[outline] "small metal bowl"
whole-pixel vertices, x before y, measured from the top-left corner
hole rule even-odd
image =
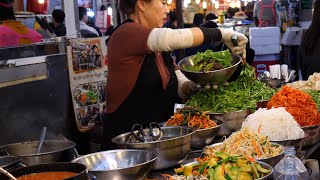
[[[270,172],[265,176],[261,178],[257,179],[254,180],[273,180],[273,167],[266,163],[261,161],[255,161],[264,168],[269,170]],[[197,164],[200,162],[195,161],[190,163],[184,164],[184,166],[192,166]]]
[[[116,144],[119,148],[124,149],[142,149],[149,150],[153,151],[159,155],[153,166],[153,170],[158,170],[167,168],[175,166],[183,161],[187,156],[189,154],[191,142],[191,137],[194,132],[194,129],[186,127],[178,126],[173,126],[171,127],[162,127],[161,129],[162,133],[162,137],[158,141],[146,142],[137,142],[139,143],[132,142],[128,142],[128,138],[129,140],[132,132],[125,133],[112,138],[112,142]],[[155,129],[154,134],[158,134],[160,133],[158,129]],[[149,130],[145,130],[146,134]]]
[[[271,145],[274,146],[280,146],[281,148],[281,153],[278,155],[268,158],[255,159],[258,161],[261,161],[266,163],[273,167],[275,167],[277,164],[284,156],[285,147],[279,144],[271,142]],[[216,143],[209,146],[207,147],[213,147],[220,146],[224,143],[220,142],[222,143]],[[203,153],[206,154],[205,149],[204,149]]]
[[[90,174],[94,175],[97,179],[120,180],[125,180],[134,179],[141,180],[145,179],[151,170],[154,162],[157,158],[157,156],[154,152],[150,151],[142,150],[113,150],[109,151],[105,151],[86,155],[76,159],[72,162],[82,164],[86,166]]]
[[[306,133],[305,137],[291,140],[287,140],[275,141],[271,141],[269,142],[273,142],[281,145],[285,147],[286,146],[294,146],[296,151],[297,151],[298,154],[301,151],[303,142],[305,141],[303,140],[309,136]]]
[[[250,110],[242,110],[238,111],[225,113],[212,113],[208,114],[212,120],[213,119],[221,120],[223,123],[218,134],[218,136],[227,136],[231,134],[233,132],[240,130],[242,126],[243,121],[253,112]]]
[[[320,125],[315,125],[311,126],[305,126],[301,127],[305,133],[306,134],[308,134],[308,137],[305,138],[302,144],[302,147],[312,146],[313,145],[320,141]]]
[[[201,149],[205,147],[207,145],[211,144],[215,137],[218,133],[223,123],[223,122],[219,120],[215,120],[217,126],[211,128],[203,129],[196,130],[192,135],[191,142],[191,149]]]
[[[260,81],[265,83],[266,84],[270,87],[275,89],[281,87],[281,80],[276,78],[270,79],[272,78],[269,78],[265,79],[260,79]]]
[[[188,67],[193,66],[194,66],[194,64],[193,60],[195,55],[190,56],[185,58],[180,61],[179,60],[178,66],[183,74],[189,79],[194,82],[203,86],[207,85],[208,84],[222,84],[230,78],[233,74],[242,60],[240,56],[235,54],[232,54],[233,61],[232,62],[232,66],[227,68],[222,69],[213,71],[201,72],[192,72],[184,70]]]

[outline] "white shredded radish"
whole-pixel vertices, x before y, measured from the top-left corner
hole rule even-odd
[[[254,113],[248,116],[242,125],[242,128],[248,128],[257,132],[261,131],[260,132],[261,135],[269,136],[270,141],[274,141],[291,140],[302,138],[306,135],[304,132],[296,121],[295,121],[293,116],[289,113],[282,107],[278,108],[274,108],[270,109],[261,108]]]

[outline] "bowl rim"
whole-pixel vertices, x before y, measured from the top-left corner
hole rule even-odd
[[[277,157],[282,155],[282,153],[283,155],[285,151],[285,147],[283,145],[273,142],[270,141],[271,145],[276,145],[281,147],[281,152],[277,155],[271,157],[265,158],[255,158],[256,161],[260,161],[269,159]],[[218,142],[220,143],[216,143],[206,146],[205,148],[204,146],[203,153],[206,154],[205,151],[204,153],[206,147],[212,147],[216,146],[221,145],[224,143],[222,142]]]
[[[263,180],[261,179],[267,176],[272,175],[274,170],[272,166],[267,163],[266,163],[262,161],[256,160],[255,162],[259,164],[260,165],[264,165],[262,166],[269,168],[267,169],[271,171],[263,177],[258,179],[253,179],[256,180]],[[195,161],[190,162],[185,164],[182,165],[184,166],[193,165],[197,163],[199,163],[199,162],[195,160]]]
[[[85,155],[77,158],[71,161],[72,163],[76,163],[81,164],[83,163],[77,162],[78,161],[84,159],[88,157],[93,156],[99,154],[103,154],[105,152],[111,153],[123,151],[132,152],[137,152],[137,151],[149,153],[153,155],[155,157],[145,162],[137,164],[133,166],[123,168],[119,168],[110,170],[90,170],[87,166],[87,170],[90,172],[109,172],[114,171],[125,170],[131,168],[137,167],[143,165],[154,162],[158,157],[158,154],[153,151],[140,149],[116,149],[114,150],[102,151]],[[87,165],[83,164],[84,165],[86,166]]]
[[[292,141],[299,140],[303,140],[309,136],[309,134],[305,132],[303,133],[305,134],[304,137],[295,139],[279,140],[268,140],[271,142],[276,142],[274,143],[285,141]]]
[[[74,148],[75,148],[76,144],[75,142],[68,140],[44,140],[44,144],[46,142],[63,142],[70,143],[70,147],[62,148],[58,150],[46,152],[40,153],[36,153],[20,155],[14,155],[6,151],[5,147],[16,146],[20,145],[29,144],[37,143],[40,141],[29,141],[16,143],[8,144],[1,146],[0,149],[2,149],[10,155],[14,156],[18,156],[23,158],[25,157],[36,156],[40,156],[55,153],[60,152]]]
[[[181,138],[186,138],[184,137],[190,136],[196,132],[194,128],[192,128],[185,126],[165,126],[165,128],[177,128],[177,127],[186,129],[190,129],[191,131],[191,132],[181,136],[175,137],[168,139],[154,141],[148,142],[141,142],[133,143],[117,142],[116,139],[120,138],[118,137],[129,135],[131,132],[124,133],[116,136],[111,139],[112,142],[118,145],[137,145],[156,144],[161,143],[166,141],[170,141],[177,140]],[[162,128],[164,128],[163,126]],[[191,142],[191,139],[190,140]]]
[[[214,119],[212,120],[218,125],[213,127],[202,129],[195,129],[194,127],[184,126],[165,126],[166,121],[159,124],[163,124],[163,127],[187,127],[192,129],[196,132],[207,130],[212,129],[218,128],[222,126],[223,122],[222,120]]]
[[[209,112],[208,111],[207,115],[224,115],[232,113],[239,113],[247,111],[249,111],[251,115],[252,111],[251,109],[244,109],[242,110],[232,111],[223,113]]]
[[[318,127],[316,126],[320,127],[320,124],[316,124],[316,125],[305,126],[301,126],[300,125],[301,129],[305,128],[309,128]]]
[[[186,60],[191,58],[195,56],[197,54],[191,55],[189,56],[184,58],[178,62],[178,66],[179,70],[190,73],[201,74],[208,74],[210,73],[223,71],[234,67],[234,66],[238,66],[242,60],[241,56],[238,55],[234,53],[231,53],[231,54],[239,57],[239,61],[237,62],[233,65],[229,67],[217,70],[211,71],[200,72],[188,71],[183,69],[180,64],[184,61],[186,61]]]

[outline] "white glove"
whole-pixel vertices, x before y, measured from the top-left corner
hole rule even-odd
[[[217,28],[221,31],[222,39],[223,43],[233,52],[239,55],[242,55],[242,58],[245,59],[246,57],[246,45],[248,41],[247,37],[244,35],[240,33],[236,32],[232,30],[221,28]],[[234,35],[238,35],[237,36],[238,45],[236,46],[233,45],[232,40],[232,35],[236,34]]]

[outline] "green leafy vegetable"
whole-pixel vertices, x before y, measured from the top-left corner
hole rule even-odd
[[[310,94],[310,95],[317,105],[317,108],[320,109],[320,91],[313,90],[310,90],[306,91],[308,94]]]
[[[267,86],[266,84],[255,79],[255,73],[253,68],[249,65],[245,64],[239,78],[235,81],[230,83],[227,87],[221,87],[215,90],[212,89],[204,91],[200,91],[191,97],[186,103],[186,105],[191,106],[197,107],[203,111],[209,111],[217,113],[222,113],[231,112],[235,111],[248,109],[255,110],[256,106],[256,102],[269,99],[275,94],[275,90]]]
[[[194,66],[187,67],[185,70],[195,72],[203,72],[216,70],[226,68],[231,66],[232,64],[232,58],[231,54],[228,50],[216,52],[214,52],[211,50],[207,50],[204,52],[199,52],[195,55],[193,60],[194,64]]]

